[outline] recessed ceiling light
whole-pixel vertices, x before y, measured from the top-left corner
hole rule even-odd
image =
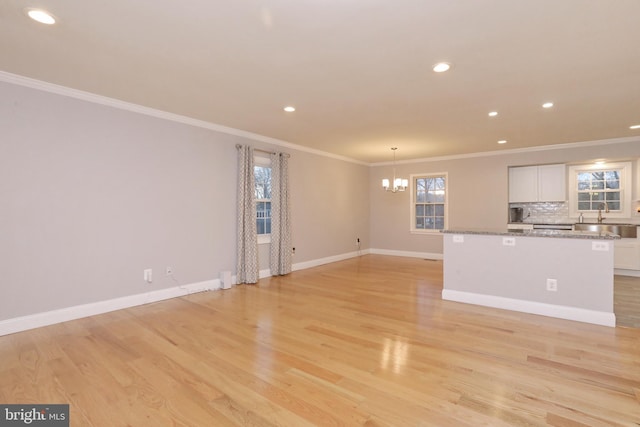
[[[632,129],[640,129],[640,125],[633,125],[628,128]]]
[[[43,10],[37,9],[29,9],[26,14],[32,19],[36,21],[44,24],[51,25],[55,23],[56,19],[49,13]]]
[[[597,160],[599,161],[595,161],[595,165],[604,165],[605,163],[605,161],[603,160]]]
[[[498,112],[496,111],[491,111],[493,112],[489,112],[488,114],[490,117],[494,117],[498,115]]]
[[[292,112],[296,111],[295,107],[291,106],[286,106],[285,108],[284,106],[284,111],[288,112]]]
[[[543,106],[541,107],[546,108],[550,108],[554,106],[553,102],[547,102],[541,105]]]
[[[445,62],[441,62],[436,64],[433,66],[433,71],[439,73],[447,71],[451,68],[451,64]]]
[[[500,140],[496,142],[499,144],[506,144],[507,142],[507,140]]]

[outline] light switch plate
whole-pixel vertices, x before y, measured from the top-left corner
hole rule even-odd
[[[609,242],[601,241],[593,241],[592,244],[592,250],[595,251],[609,251],[609,246],[610,248]]]

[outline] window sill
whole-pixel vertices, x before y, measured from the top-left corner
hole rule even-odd
[[[427,229],[411,229],[410,232],[412,234],[432,235],[436,235],[441,234],[441,230]]]
[[[270,244],[271,242],[271,235],[269,234],[261,234],[263,235],[258,235],[257,239],[258,241],[258,245],[265,244]]]

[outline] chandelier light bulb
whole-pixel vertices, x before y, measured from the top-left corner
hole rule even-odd
[[[396,161],[395,154],[397,147],[390,148],[393,152],[393,179],[382,179],[382,186],[385,191],[391,191],[392,193],[401,192],[405,191],[408,186],[408,179],[396,178],[396,170],[395,165]],[[390,187],[391,182],[393,185],[393,187]]]

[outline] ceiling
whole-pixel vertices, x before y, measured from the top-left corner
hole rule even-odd
[[[398,160],[454,155],[556,144],[640,136],[640,129],[629,128],[640,123],[640,0],[250,0],[115,0],[103,1],[69,0],[3,0],[0,4],[0,70],[269,137],[369,163],[390,161],[395,146]],[[49,27],[29,19],[25,12],[28,7],[45,8],[59,20]],[[433,73],[432,66],[443,60],[453,65],[447,73]],[[296,106],[296,113],[283,112],[285,105]],[[546,101],[555,102],[552,109],[540,107]],[[489,118],[490,110],[500,113]]]

